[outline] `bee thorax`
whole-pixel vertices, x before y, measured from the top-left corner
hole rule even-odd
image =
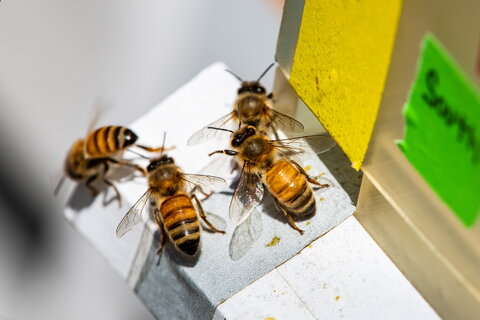
[[[241,112],[242,116],[247,116],[251,117],[253,115],[257,115],[262,104],[262,100],[255,96],[247,96],[240,100],[238,105],[239,109]]]
[[[248,143],[245,147],[244,152],[243,152],[246,157],[251,159],[255,159],[259,157],[264,154],[265,154],[266,150],[266,146],[263,140],[253,140]]]

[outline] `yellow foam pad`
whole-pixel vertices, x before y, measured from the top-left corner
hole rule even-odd
[[[373,129],[389,65],[401,7],[401,0],[322,0],[306,0],[290,77],[290,82],[300,97],[311,109],[326,129],[335,139],[352,162],[352,167],[359,169],[364,158]]]

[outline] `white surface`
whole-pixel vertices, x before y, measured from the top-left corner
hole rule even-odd
[[[239,261],[232,261],[228,256],[229,242],[235,226],[229,222],[225,235],[202,233],[202,247],[200,255],[193,265],[182,263],[175,252],[168,254],[167,250],[162,253],[160,266],[156,265],[155,250],[146,250],[147,255],[140,258],[135,254],[139,245],[150,249],[151,241],[140,243],[140,228],[133,230],[123,238],[116,239],[114,233],[116,226],[131,204],[135,203],[148,188],[146,180],[142,177],[128,181],[116,181],[126,205],[119,209],[115,201],[104,208],[101,195],[92,204],[88,203],[88,193],[82,204],[82,194],[78,193],[65,213],[67,217],[87,240],[93,243],[120,274],[124,278],[130,278],[132,265],[141,266],[144,271],[133,273],[141,276],[139,282],[128,281],[146,305],[158,318],[168,318],[181,315],[187,318],[202,309],[205,320],[211,318],[217,305],[274,268],[289,259],[311,242],[351,215],[355,209],[348,196],[325,166],[312,151],[302,154],[303,165],[310,167],[307,171],[313,176],[323,174],[319,181],[330,186],[314,191],[317,210],[314,216],[297,224],[306,232],[301,236],[292,229],[270,200],[264,201],[256,209],[262,214],[256,225],[263,224],[263,231],[248,253]],[[189,136],[202,127],[230,112],[239,86],[237,79],[225,71],[226,66],[220,62],[207,68],[130,126],[139,136],[139,144],[157,146],[162,144],[164,131],[168,133],[165,147],[175,146],[175,150],[167,151],[185,173],[204,173],[209,169],[224,171],[223,178],[231,177],[230,158],[222,155],[216,156],[218,162],[207,156],[211,151],[228,147],[229,133],[221,141],[212,141],[193,147],[185,144]],[[217,193],[201,204],[206,211],[221,216],[228,221],[228,206],[232,195]],[[179,311],[171,307],[172,301],[181,301],[187,295],[190,303]],[[276,246],[266,246],[275,236],[281,239]],[[151,232],[157,232],[157,225],[150,221]],[[230,189],[224,191],[234,192]]]
[[[350,217],[327,234],[315,241],[296,256],[227,300],[218,307],[214,317],[215,320],[256,319],[263,319],[270,317],[277,319],[409,319],[439,319],[439,317],[370,237],[354,217]]]
[[[127,201],[123,201],[124,205],[121,209],[115,200],[107,206],[102,205],[104,196],[101,193],[93,202],[87,206],[80,209],[72,208],[70,205],[65,208],[64,214],[67,220],[72,223],[81,235],[94,246],[114,269],[119,273],[122,278],[126,279],[133,263],[141,235],[141,227],[134,230],[125,236],[123,241],[119,241],[115,234],[115,228],[121,218],[131,204]],[[79,198],[90,198],[89,191],[84,188],[79,188],[73,198],[77,202]],[[113,195],[110,189],[109,196]]]

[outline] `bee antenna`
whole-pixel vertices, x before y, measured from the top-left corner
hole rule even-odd
[[[147,157],[133,150],[129,149],[126,150],[137,155],[141,157],[142,158],[149,160],[150,158]]]
[[[257,80],[258,83],[263,77],[275,64],[276,63],[271,63],[267,68],[260,76]]]
[[[167,132],[165,131],[164,133],[162,146],[162,150],[160,154],[160,157],[162,157],[165,149],[164,147],[165,147],[166,138]]]
[[[225,71],[231,74],[241,82],[243,82],[243,80],[237,75],[230,70],[226,69],[225,70]]]
[[[57,196],[60,189],[63,184],[66,177],[66,176],[64,173],[59,180],[55,188],[54,192],[54,196]]]
[[[207,129],[211,129],[215,130],[226,131],[232,133],[234,133],[234,131],[228,129],[215,127],[207,127]]]

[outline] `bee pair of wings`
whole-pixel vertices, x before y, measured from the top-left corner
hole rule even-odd
[[[129,210],[120,222],[116,230],[116,234],[119,238],[139,224],[145,222],[150,218],[149,213],[149,201],[157,201],[160,199],[156,199],[156,193],[153,188],[149,188]],[[223,179],[215,176],[191,174],[182,174],[181,175],[183,183],[185,184],[185,190],[192,192],[197,191],[206,192],[213,190],[221,189],[226,186],[226,181]],[[222,218],[209,214],[209,220],[217,220],[212,222],[216,227],[221,228],[225,223],[221,223]],[[197,207],[196,209],[197,213],[199,212]],[[194,200],[194,206],[196,205]]]
[[[229,131],[235,131],[239,129],[239,121],[235,110],[215,121],[198,131],[190,137],[187,143],[189,145],[194,145],[216,138]],[[277,130],[279,129],[286,132],[303,132],[304,126],[298,121],[286,115],[269,108],[268,108],[265,116],[270,124],[272,130]],[[208,129],[212,127],[225,129],[228,131],[214,130]]]

